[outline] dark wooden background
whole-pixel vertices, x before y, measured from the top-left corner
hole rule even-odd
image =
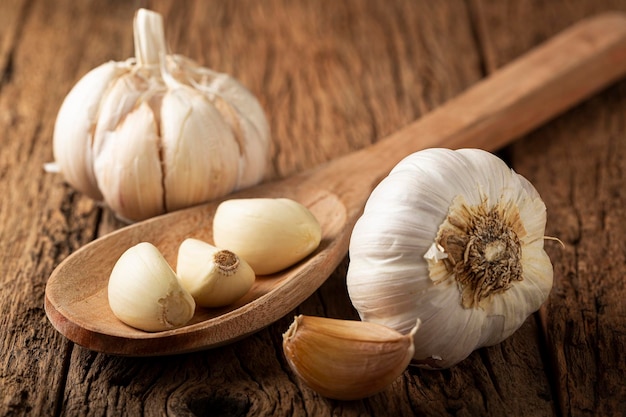
[[[274,139],[272,177],[287,176],[372,143],[431,110],[542,41],[580,19],[606,10],[626,10],[626,0],[345,0],[248,0],[146,1],[4,0],[0,1],[0,355],[0,415],[191,415],[478,416],[626,416],[626,221],[626,84],[623,80],[500,152],[501,156],[536,185],[548,206],[548,235],[560,237],[565,246],[546,242],[555,270],[554,289],[544,308],[504,343],[477,351],[453,369],[436,372],[410,369],[383,393],[362,401],[340,402],[323,399],[300,383],[286,365],[281,348],[281,336],[293,318],[291,314],[261,332],[236,343],[209,351],[163,358],[120,358],[94,353],[69,342],[49,325],[43,309],[45,283],[55,266],[69,254],[95,238],[123,226],[106,210],[69,188],[60,177],[43,172],[42,165],[52,159],[52,127],[62,99],[83,73],[108,60],[122,60],[132,55],[132,18],[137,7],[148,7],[165,15],[167,41],[173,51],[189,56],[214,69],[234,75],[258,96],[268,115]],[[345,291],[346,260],[323,287],[293,312],[331,317],[356,318]]]

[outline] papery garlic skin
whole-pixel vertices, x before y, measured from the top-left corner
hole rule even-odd
[[[211,308],[225,306],[231,304],[246,294],[254,284],[255,278],[254,272],[247,262],[231,252],[218,248],[198,239],[187,238],[183,242],[179,248],[177,260],[176,273],[181,284],[192,296],[199,306]]]
[[[283,335],[283,351],[290,367],[302,380],[314,390],[325,397],[342,400],[352,400],[364,398],[375,394],[383,390],[402,374],[410,362],[414,352],[413,339],[419,327],[418,321],[406,336],[387,327],[367,322],[300,315],[296,317],[290,327]]]
[[[322,232],[321,226],[313,214],[303,205],[293,200],[284,198],[252,198],[250,199],[231,199],[220,203],[215,214],[213,224],[213,238],[216,246],[233,251],[250,265],[257,275],[266,275],[280,271],[303,259],[315,250],[321,242]]]
[[[163,213],[205,202],[259,182],[264,179],[268,164],[270,139],[269,127],[261,105],[253,94],[230,76],[207,69],[187,58],[167,53],[162,18],[159,14],[141,8],[135,16],[134,27],[136,57],[122,62],[108,62],[87,73],[69,92],[58,113],[53,136],[53,151],[56,165],[68,183],[93,199],[102,200],[121,218],[128,221],[137,221]]]
[[[191,205],[195,202],[207,201],[217,196],[226,195],[238,186],[238,170],[232,170],[239,165],[239,147],[229,126],[211,102],[201,93],[189,87],[181,86],[170,90],[163,97],[161,111],[169,116],[161,120],[162,158],[166,169],[163,177],[165,193],[165,211],[172,211]],[[197,140],[207,134],[212,135],[212,140]]]
[[[94,162],[94,171],[102,194],[109,207],[125,219],[138,219],[150,217],[163,213],[164,209],[163,203],[162,166],[159,159],[160,147],[158,133],[153,113],[146,103],[142,103],[123,120],[116,131],[108,134],[108,139],[102,146]]]
[[[195,309],[195,302],[191,296],[180,284],[174,272],[157,248],[150,243],[142,242],[126,250],[117,261],[111,273],[108,284],[108,298],[109,304],[115,316],[125,323],[135,328],[151,332],[173,329],[185,325],[193,316]]]
[[[61,105],[54,127],[53,155],[56,163],[60,168],[67,182],[79,191],[96,200],[102,199],[93,170],[93,153],[92,149],[94,124],[98,113],[99,105],[111,82],[125,71],[119,63],[109,62],[94,69],[81,78],[68,94]]]
[[[415,362],[426,367],[443,368],[451,366],[466,358],[475,349],[501,342],[519,328],[530,314],[538,310],[548,296],[552,286],[553,274],[551,263],[543,248],[546,217],[545,205],[532,185],[493,154],[476,149],[451,150],[445,149],[429,149],[410,155],[399,163],[372,193],[351,237],[347,285],[351,300],[363,320],[383,324],[406,334],[418,317],[423,322],[415,342]],[[522,258],[510,262],[520,264],[507,276],[489,276],[494,282],[484,284],[484,291],[469,287],[449,269],[455,255],[462,264],[476,248],[481,237],[452,237],[447,251],[442,245],[441,233],[460,233],[464,226],[474,227],[477,223],[466,218],[472,213],[483,213],[491,210],[502,230],[511,235],[511,254],[518,248]],[[488,248],[482,245],[484,259],[492,259],[503,245],[497,242]],[[484,260],[475,270],[492,267]],[[463,241],[464,247],[452,248]]]

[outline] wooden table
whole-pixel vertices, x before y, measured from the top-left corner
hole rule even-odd
[[[500,155],[538,188],[548,207],[548,235],[561,238],[564,247],[549,241],[546,246],[555,268],[554,288],[544,307],[504,343],[479,350],[454,368],[437,372],[410,368],[383,393],[361,401],[343,402],[324,399],[303,385],[289,369],[282,354],[281,337],[296,313],[356,319],[345,289],[346,260],[314,295],[272,326],[238,342],[217,349],[172,357],[124,358],[95,353],[69,342],[51,327],[42,308],[47,277],[66,256],[97,237],[124,226],[109,211],[71,189],[59,176],[43,172],[43,164],[52,160],[52,132],[59,105],[73,84],[88,70],[108,60],[122,60],[132,55],[132,18],[137,6],[148,7],[163,14],[170,48],[217,70],[232,74],[257,95],[268,115],[275,144],[272,148],[272,177],[285,177],[377,141],[448,100],[535,45],[582,18],[607,10],[626,10],[625,0],[476,0],[312,1],[278,0],[244,1],[141,1],[3,0],[0,4],[0,161],[0,409],[0,415],[334,415],[339,416],[476,415],[581,416],[626,415],[626,238],[626,82],[621,81],[501,151]]]

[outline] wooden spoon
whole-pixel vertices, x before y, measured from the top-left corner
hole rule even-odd
[[[174,354],[222,345],[258,331],[286,315],[313,293],[327,278],[346,255],[352,229],[374,187],[402,158],[413,152],[430,147],[462,148],[471,147],[495,150],[531,130],[620,78],[626,71],[626,15],[609,13],[582,21],[488,77],[462,94],[389,137],[371,146],[290,178],[254,187],[227,197],[285,197],[295,199],[310,208],[323,226],[323,239],[319,248],[309,257],[291,268],[270,276],[259,276],[250,292],[235,304],[223,309],[198,309],[190,324],[178,329],[154,333],[143,332],[123,324],[112,313],[107,302],[107,281],[113,265],[126,249],[142,241],[155,243],[174,268],[178,245],[189,236],[212,242],[212,218],[219,201],[171,213],[129,226],[100,238],[78,250],[63,261],[51,274],[45,291],[45,310],[53,326],[70,340],[90,349],[112,354],[138,356]]]

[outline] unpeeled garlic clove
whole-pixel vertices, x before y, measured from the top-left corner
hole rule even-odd
[[[107,203],[114,211],[118,217],[126,220],[152,217],[163,212],[164,189],[162,183],[162,165],[159,159],[160,149],[157,124],[153,112],[145,102],[128,114],[117,130],[108,134],[108,139],[95,159],[94,170],[102,193]]]
[[[232,251],[247,261],[257,275],[264,275],[275,273],[296,263],[314,251],[320,244],[322,232],[319,222],[307,208],[298,202],[284,198],[228,199],[219,205],[216,211],[213,224],[213,236],[215,245]]]
[[[179,248],[177,263],[177,274],[181,284],[192,296],[198,305],[205,307],[220,307],[233,303],[249,291],[255,280],[255,275],[251,267],[242,259],[232,252],[220,249],[200,240],[190,238],[183,241]]]
[[[387,327],[367,322],[334,319],[299,315],[283,335],[283,348],[285,356],[292,370],[309,386],[324,397],[342,400],[354,400],[370,396],[383,390],[404,372],[411,360],[414,352],[413,337],[419,326],[419,321],[409,334],[405,335]]]
[[[172,211],[193,205],[200,201],[207,201],[227,194],[237,186],[238,170],[233,168],[239,164],[239,148],[229,127],[212,104],[199,92],[187,86],[180,85],[170,89],[163,98],[161,113],[168,116],[162,118],[161,126],[162,144],[162,157],[164,165],[164,180],[166,212]]]
[[[102,196],[97,184],[93,168],[92,134],[98,114],[98,106],[113,80],[118,77],[121,70],[119,64],[111,61],[101,65],[84,76],[69,93],[62,104],[54,126],[54,132],[53,151],[55,162],[62,171],[66,180],[81,192],[96,200],[101,200]]]
[[[111,273],[108,285],[108,298],[109,304],[115,316],[128,325],[146,331],[158,331],[167,330],[183,326],[194,316],[195,302],[191,296],[180,284],[174,272],[157,248],[150,243],[142,242],[126,250],[117,261]]]
[[[266,155],[270,136],[269,125],[259,102],[252,94],[235,79],[225,74],[203,67],[192,61],[178,55],[171,58],[180,62],[175,66],[183,66],[186,70],[186,78],[192,86],[201,91],[207,96],[230,126],[240,149],[239,178],[236,189],[246,188],[259,182],[263,179],[269,160],[261,156]]]

